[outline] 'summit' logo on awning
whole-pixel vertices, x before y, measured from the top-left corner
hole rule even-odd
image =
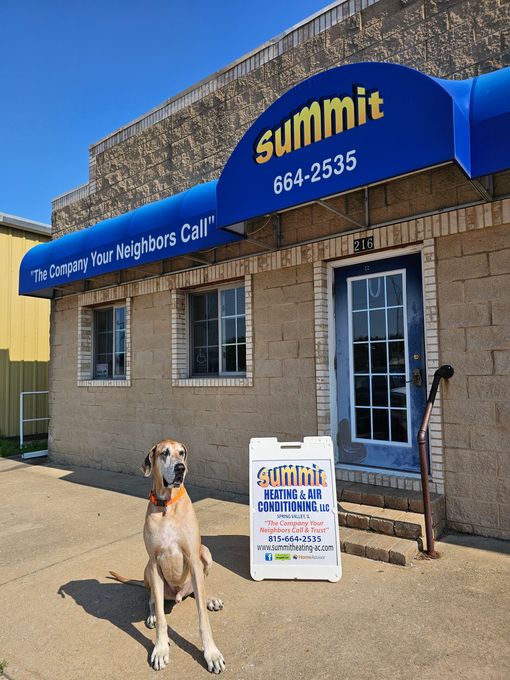
[[[378,90],[369,90],[361,85],[353,85],[351,95],[336,96],[309,101],[292,113],[276,127],[265,129],[258,135],[254,145],[254,159],[257,164],[267,163],[275,156],[279,158],[296,150],[362,125],[371,120],[377,120],[385,116],[382,108],[384,100]]]

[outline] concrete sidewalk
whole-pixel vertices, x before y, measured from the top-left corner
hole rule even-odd
[[[211,549],[216,563],[207,582],[208,592],[224,599],[225,610],[210,615],[216,642],[228,662],[225,677],[237,680],[287,678],[298,679],[353,680],[413,678],[429,679],[501,679],[510,677],[510,599],[509,595],[510,545],[494,540],[453,535],[438,545],[442,558],[437,561],[417,561],[410,569],[343,555],[343,579],[337,583],[251,581],[249,572],[248,508],[245,503],[211,497],[198,490],[192,490],[205,544]],[[141,534],[149,487],[144,478],[82,468],[67,469],[0,459],[0,658],[9,662],[4,676],[18,680],[144,679],[157,676],[147,663],[156,633],[145,628],[146,596],[145,590],[120,584],[106,578],[110,568],[132,578],[142,578],[146,557]],[[167,608],[171,642],[171,663],[159,676],[195,679],[210,677],[203,663],[194,600],[189,598],[178,606]]]

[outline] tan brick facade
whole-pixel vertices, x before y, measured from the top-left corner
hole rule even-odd
[[[328,263],[354,255],[353,244],[361,232],[202,269],[73,296],[54,303],[53,322],[66,339],[65,354],[55,335],[52,345],[69,359],[78,344],[78,307],[131,298],[132,382],[130,391],[94,386],[84,390],[77,387],[76,374],[59,360],[52,371],[52,454],[55,459],[136,472],[146,449],[152,442],[169,434],[184,439],[196,453],[191,480],[201,485],[245,492],[247,481],[247,446],[251,436],[274,436],[292,441],[310,434],[331,434],[331,399],[328,294]],[[459,268],[446,266],[467,251],[489,261],[491,253],[503,253],[510,237],[510,199],[495,202],[486,210],[467,208],[444,213],[446,220],[427,217],[362,232],[374,236],[376,249],[397,254],[400,248],[415,244],[423,252],[428,381],[439,364],[449,361],[457,370],[452,382],[441,389],[431,421],[430,438],[432,490],[446,491],[448,519],[456,528],[506,537],[508,533],[507,505],[502,501],[508,480],[508,428],[505,418],[509,410],[508,358],[510,327],[506,298],[508,274],[488,275],[486,267],[466,270],[466,281],[459,281]],[[252,279],[253,383],[198,386],[173,381],[172,301],[174,293],[225,280],[227,269],[229,278]],[[409,489],[419,488],[419,482],[410,477],[348,471],[342,478]],[[466,310],[470,303],[494,307],[496,324],[485,326],[486,315],[480,310],[480,323]],[[480,479],[493,489],[497,502],[479,500]],[[460,310],[452,330],[450,319],[452,301]],[[94,418],[94,432],[90,431],[85,413]],[[486,473],[480,478],[478,466],[483,459]],[[108,453],[90,454],[102,450],[106,440]],[[474,331],[483,331],[481,339]]]
[[[443,416],[446,439],[445,457],[447,514],[450,526],[466,531],[508,537],[510,533],[510,419],[510,317],[507,299],[510,292],[510,226],[506,224],[483,230],[449,236],[438,241],[439,305],[441,356],[443,360],[452,364],[456,370],[455,379],[444,388]]]
[[[253,436],[276,436],[283,440],[297,440],[311,434],[333,435],[336,396],[333,371],[331,281],[333,265],[354,255],[354,238],[374,236],[374,256],[414,251],[422,254],[428,384],[440,363],[449,362],[455,367],[455,378],[441,388],[431,420],[429,440],[433,491],[446,494],[448,523],[456,529],[510,538],[509,500],[510,335],[510,199],[510,172],[494,177],[494,202],[482,202],[478,191],[455,165],[448,165],[330,199],[330,205],[345,216],[311,204],[280,215],[280,249],[275,248],[275,222],[266,216],[248,225],[257,239],[216,248],[214,255],[201,253],[201,262],[180,258],[146,266],[147,279],[134,269],[69,286],[52,306],[51,425],[49,451],[55,460],[137,473],[145,453],[154,441],[171,435],[186,442],[191,452],[191,482],[204,486],[246,493],[248,480],[248,441]],[[280,94],[307,76],[340,63],[380,59],[410,65],[436,76],[463,78],[503,66],[509,61],[504,38],[510,5],[502,0],[442,0],[380,0],[366,9],[356,0],[354,13],[289,34],[272,58],[241,68],[236,76],[198,92],[174,106],[173,100],[157,112],[91,147],[91,181],[85,188],[57,200],[53,217],[57,237],[216,177],[245,128]],[[246,377],[199,379],[189,377],[186,305],[189,291],[229,282],[244,282],[246,290],[247,366]],[[128,380],[99,383],[91,380],[91,310],[94,306],[125,299],[128,307]],[[409,489],[420,488],[417,476],[338,469],[341,479]],[[367,203],[370,228],[354,232],[352,221],[364,222]]]

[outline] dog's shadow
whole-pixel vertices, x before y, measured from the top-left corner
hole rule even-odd
[[[129,635],[147,651],[147,661],[150,665],[150,657],[155,643],[155,631],[146,630],[148,634],[152,633],[153,639],[145,636],[135,627],[134,622],[144,621],[148,613],[148,596],[145,589],[115,582],[111,583],[101,583],[95,579],[73,580],[59,587],[58,594],[63,598],[70,597],[90,615],[96,618],[106,620]],[[189,655],[203,667],[207,668],[202,651],[174,630],[168,625],[168,634],[171,641]],[[165,601],[165,613],[170,614],[176,603],[170,601]]]
[[[244,535],[230,535],[202,535],[202,543],[208,547],[212,555],[213,561],[217,563],[246,580],[251,581],[250,570],[250,540],[248,536]],[[208,592],[208,583],[206,579],[206,589]]]

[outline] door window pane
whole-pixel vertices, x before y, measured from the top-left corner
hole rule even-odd
[[[402,274],[393,274],[386,277],[387,305],[390,306],[403,305],[403,297]]]
[[[354,345],[354,373],[369,373],[368,348],[368,344],[364,343]]]
[[[371,371],[374,373],[387,373],[387,347],[385,342],[381,342],[379,343],[371,343],[370,347],[371,349]]]
[[[368,316],[366,311],[359,312],[354,312],[352,316],[353,328],[353,342],[366,341],[368,338]]]
[[[378,440],[389,441],[389,426],[388,409],[381,409],[373,408],[373,439]]]
[[[390,378],[390,402],[392,407],[406,407],[406,384],[405,375],[399,376],[393,376],[393,374]]]
[[[395,307],[387,310],[388,318],[388,335],[389,339],[400,339],[404,338],[403,315],[403,307]]]
[[[384,309],[380,310],[372,311],[370,313],[370,336],[371,340],[382,340],[386,339],[386,313]]]
[[[370,406],[370,399],[369,380],[370,380],[368,376],[355,376],[355,404],[358,406]]]
[[[389,362],[390,372],[401,373],[405,372],[405,349],[404,342],[389,342]]]
[[[405,410],[401,410],[391,409],[391,425],[392,441],[399,442],[408,442],[407,425],[407,415]]]
[[[387,379],[386,375],[380,375],[372,377],[372,406],[387,406],[388,402],[388,390]]]
[[[361,280],[353,281],[351,290],[352,300],[352,310],[362,310],[367,309],[367,284],[365,279]]]
[[[371,439],[371,427],[370,408],[356,408],[355,412],[356,414],[356,437],[362,439]]]
[[[368,289],[368,299],[370,308],[376,308],[385,307],[385,288],[384,277],[375,277],[367,279]]]

